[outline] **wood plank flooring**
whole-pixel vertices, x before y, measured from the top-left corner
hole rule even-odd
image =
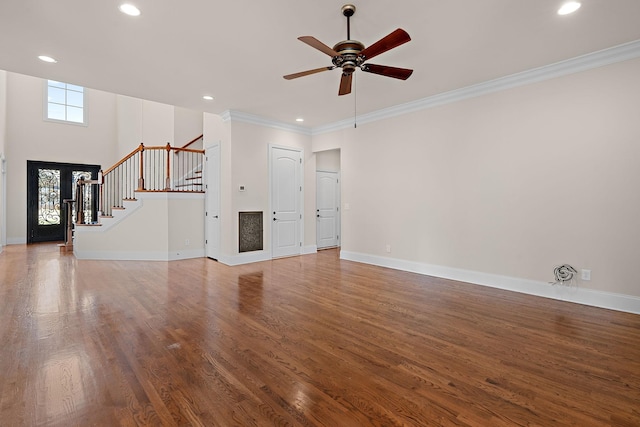
[[[55,245],[6,246],[0,258],[0,426],[513,426],[640,426],[640,316],[529,296],[340,260],[336,249],[305,256],[231,267],[206,259],[165,262],[85,261],[60,253]]]

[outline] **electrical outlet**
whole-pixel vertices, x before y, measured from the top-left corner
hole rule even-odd
[[[392,245],[388,244],[386,246],[386,252],[389,253],[391,252],[391,246]]]
[[[591,279],[591,270],[583,269],[581,271],[581,279],[585,281],[590,281]]]
[[[190,241],[189,239],[185,239],[185,246],[189,246],[190,245]]]

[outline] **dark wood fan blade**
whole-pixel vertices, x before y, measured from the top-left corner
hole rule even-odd
[[[339,90],[339,95],[345,95],[351,93],[352,79],[353,74],[351,73],[347,74],[343,73],[341,78]]]
[[[309,75],[325,71],[331,70],[335,68],[335,66],[326,66],[328,67],[323,67],[305,71],[291,74],[283,76],[285,80],[289,80]]]
[[[381,75],[398,79],[405,80],[409,78],[413,72],[412,69],[401,68],[372,64],[362,64],[361,69],[365,72],[367,72]]]
[[[367,60],[372,58],[407,42],[411,40],[409,34],[404,30],[399,28],[367,48],[360,52],[360,56]]]
[[[311,36],[302,36],[297,39],[332,57],[340,55],[335,51],[331,48],[315,38]]]

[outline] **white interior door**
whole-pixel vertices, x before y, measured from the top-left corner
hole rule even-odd
[[[272,258],[296,255],[301,253],[302,195],[301,177],[302,173],[302,153],[296,150],[274,147],[270,147],[271,155],[271,234]]]
[[[206,165],[205,170],[206,183],[205,192],[205,206],[206,212],[205,221],[205,248],[206,256],[218,260],[220,253],[220,157],[220,146],[216,145],[206,149],[205,158]]]
[[[339,246],[339,232],[340,216],[339,207],[340,203],[339,190],[339,180],[337,172],[322,172],[318,171],[316,174],[316,224],[317,238],[316,243],[318,249]]]

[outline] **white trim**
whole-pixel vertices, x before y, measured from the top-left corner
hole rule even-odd
[[[205,238],[205,256],[214,255],[214,259],[220,256],[221,248],[221,222],[220,218],[221,214],[221,181],[221,173],[222,169],[221,161],[222,145],[220,140],[212,145],[205,148],[205,158],[203,164],[203,171],[202,175],[204,184],[205,194],[204,208],[205,212],[204,220]],[[211,195],[209,185],[210,183],[212,178],[217,191],[217,199],[216,203],[218,210],[217,231],[211,226],[208,212]],[[210,176],[209,165],[209,154],[213,149],[217,149],[217,165],[218,177]],[[213,253],[209,249],[212,244],[209,240],[211,236],[211,231],[216,231],[217,242],[214,242],[217,249],[217,253]]]
[[[604,66],[633,59],[640,58],[640,40],[631,42],[576,57],[555,63],[454,90],[407,103],[394,106],[358,116],[357,124],[363,124],[406,114],[500,91],[543,81]],[[316,135],[353,127],[353,117],[330,124],[313,128],[312,135]]]
[[[309,136],[312,135],[311,129],[303,126],[299,126],[268,119],[255,115],[233,110],[228,110],[219,115],[224,122],[230,121],[247,123],[282,130],[298,133]]]
[[[125,218],[129,216],[138,210],[143,206],[143,200],[137,196],[136,200],[124,200],[123,205],[124,209],[112,209],[112,217],[100,217],[98,218],[100,225],[98,226],[91,225],[91,226],[76,225],[74,229],[74,233],[95,232],[105,232],[120,223]]]
[[[640,298],[634,296],[607,292],[577,287],[559,286],[554,286],[548,283],[525,279],[441,266],[384,257],[341,250],[340,255],[341,259],[379,266],[426,275],[459,281],[553,299],[631,313],[640,314]]]
[[[260,251],[255,251],[243,253],[240,254],[227,256],[228,255],[222,255],[218,258],[218,262],[226,265],[233,266],[271,260],[271,252],[264,250]]]
[[[53,81],[59,82],[59,81],[50,79],[44,79],[43,109],[43,120],[47,122],[87,127],[89,124],[88,101],[87,100],[87,88],[82,86],[70,83],[64,82],[60,82],[64,84],[69,84],[83,88],[83,105],[82,109],[83,113],[83,122],[76,122],[68,120],[64,120],[51,118],[48,117],[49,111],[48,91],[49,87],[48,82]],[[68,104],[60,104],[63,105],[68,106]],[[65,87],[65,93],[67,90]]]
[[[358,116],[357,120],[358,124],[365,124],[384,119],[398,116],[500,91],[543,81],[629,60],[640,58],[640,40],[630,42],[525,71],[505,76],[473,85],[434,95],[429,97],[367,113]],[[247,123],[314,136],[353,127],[353,117],[336,122],[312,128],[293,125],[234,110],[228,110],[219,115],[223,121],[234,121]]]
[[[74,251],[74,254],[77,259],[98,260],[116,260],[139,261],[171,261],[198,258],[204,258],[204,249],[194,249],[196,250],[164,251],[135,252],[121,251]]]
[[[6,220],[7,214],[7,206],[6,202],[7,200],[6,196],[7,194],[6,173],[6,169],[7,161],[4,153],[0,153],[0,175],[2,175],[2,186],[0,189],[0,205],[2,209],[0,212],[0,249],[7,244],[7,224]]]
[[[7,240],[6,244],[9,245],[25,244],[28,242],[27,241],[26,237],[18,237],[16,238],[7,238]]]
[[[164,200],[187,199],[204,199],[206,193],[202,192],[154,192],[138,191],[134,191],[136,199],[143,199]]]
[[[306,255],[313,254],[317,253],[317,245],[313,244],[315,245],[307,245],[302,247],[302,255]]]

